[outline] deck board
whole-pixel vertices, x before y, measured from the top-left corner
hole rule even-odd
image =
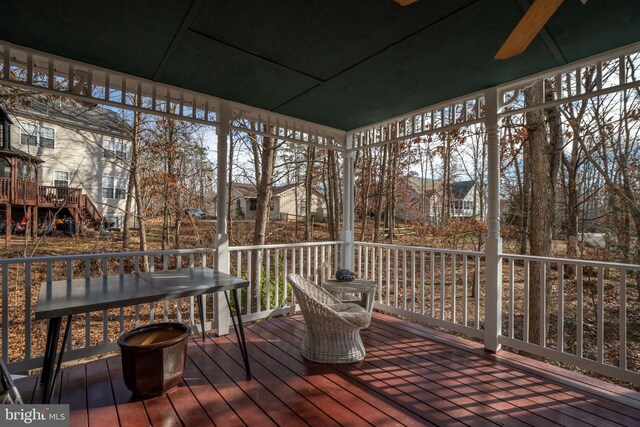
[[[190,427],[212,425],[220,426],[331,425],[368,426],[406,425],[537,426],[557,425],[572,426],[640,426],[640,393],[510,353],[488,354],[478,343],[451,336],[395,318],[376,313],[370,327],[361,333],[367,352],[366,360],[351,364],[320,364],[307,361],[300,355],[299,347],[305,331],[304,319],[299,315],[259,322],[245,327],[254,378],[247,381],[236,337],[232,334],[225,337],[208,336],[206,341],[196,337],[189,342],[187,363],[181,384],[170,393],[144,400],[134,397],[125,386],[119,357],[112,357],[64,368],[54,398],[58,402],[71,404],[71,426],[129,426],[158,425]],[[37,377],[28,377],[16,381],[25,402],[40,403],[42,388]]]

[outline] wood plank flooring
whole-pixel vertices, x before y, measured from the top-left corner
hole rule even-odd
[[[119,356],[64,368],[56,392],[56,402],[70,404],[71,426],[143,426],[150,425],[198,427],[211,425],[224,426],[361,426],[496,425],[519,426],[640,426],[640,393],[506,352],[493,355],[484,352],[480,344],[447,335],[385,315],[375,313],[370,329],[361,332],[368,354],[363,362],[345,365],[328,365],[309,362],[301,357],[299,348],[305,329],[303,318],[299,315],[246,325],[253,379],[247,380],[235,336],[221,337],[208,336],[205,342],[194,336],[188,347],[188,360],[182,383],[170,393],[147,400],[133,399],[124,384]],[[25,402],[39,403],[42,396],[38,377],[27,377],[17,382]]]

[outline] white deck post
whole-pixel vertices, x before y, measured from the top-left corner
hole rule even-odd
[[[485,122],[487,134],[488,156],[488,231],[485,256],[486,269],[485,292],[485,330],[484,345],[486,350],[496,352],[501,349],[497,339],[501,333],[502,312],[502,262],[501,258],[502,248],[502,242],[500,234],[500,157],[498,111],[498,97],[496,87],[485,91]]]
[[[215,267],[219,272],[230,273],[229,237],[227,227],[228,192],[227,187],[228,149],[228,137],[230,130],[230,125],[232,117],[230,104],[224,101],[220,103],[219,120],[219,124],[217,128],[217,174],[216,231],[215,246],[216,250],[215,263]],[[218,292],[213,294],[214,298],[214,326],[217,331],[218,335],[227,335],[229,332],[229,324],[230,314],[225,297],[222,293]]]
[[[343,155],[343,214],[342,235],[341,237],[344,242],[342,250],[342,268],[348,269],[353,271],[354,267],[354,211],[355,207],[354,202],[355,183],[354,179],[355,157],[353,152],[349,151],[353,146],[353,135],[347,135],[346,142],[346,151]]]

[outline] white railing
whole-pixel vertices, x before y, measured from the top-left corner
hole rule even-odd
[[[637,351],[640,339],[637,334],[637,321],[640,311],[636,299],[631,297],[630,286],[637,286],[635,275],[640,269],[640,265],[635,265],[515,255],[503,255],[503,330],[499,342],[503,345],[577,367],[634,383],[640,384],[640,362]],[[534,276],[547,286],[540,287],[539,295],[534,299],[531,292],[534,287]],[[540,319],[541,328],[533,325]]]
[[[640,384],[637,325],[640,308],[637,303],[635,274],[640,271],[640,265],[633,265],[503,254],[502,258],[503,274],[502,299],[502,332],[499,338],[500,344],[552,360],[634,383]],[[477,252],[357,242],[354,246],[354,270],[359,277],[376,281],[378,286],[374,305],[377,309],[480,339],[484,339],[485,297],[484,253]],[[129,252],[7,259],[0,260],[2,341],[2,356],[14,373],[41,367],[47,323],[33,318],[38,288],[41,282],[131,273],[141,270],[145,257],[153,270],[213,265],[215,249],[187,249],[149,252]],[[251,280],[250,288],[242,293],[240,304],[244,320],[251,321],[294,312],[296,305],[285,275],[295,272],[319,283],[332,276],[341,263],[344,242],[314,242],[310,243],[231,247],[231,273]],[[193,298],[183,298],[75,316],[72,336],[67,344],[66,359],[71,360],[115,350],[117,337],[125,330],[157,319],[183,321],[199,329]],[[532,297],[534,275],[547,283],[538,296]],[[208,299],[205,308],[207,321],[204,329],[211,329],[212,299]],[[534,328],[536,318],[542,319],[541,328]]]
[[[286,314],[295,311],[295,303],[290,287],[286,281],[286,275],[290,273],[297,273],[320,283],[328,277],[332,276],[335,269],[339,264],[341,253],[342,242],[313,242],[307,243],[231,247],[231,274],[248,279],[251,283],[249,288],[243,295],[241,299],[241,309],[244,320],[250,321],[277,315]]]
[[[139,272],[148,261],[150,271],[174,269],[179,267],[212,266],[215,249],[185,249],[179,250],[141,252],[124,252],[4,259],[0,260],[1,294],[2,346],[2,357],[13,372],[21,372],[30,369],[41,367],[46,335],[46,321],[36,321],[33,316],[40,283],[61,280],[86,278]],[[117,348],[116,340],[121,333],[142,323],[154,322],[155,318],[172,319],[189,323],[199,329],[199,322],[194,322],[194,301],[192,297],[83,314],[74,316],[72,331],[65,353],[65,359],[70,360],[112,351]]]
[[[133,273],[141,270],[146,257],[151,271],[174,269],[179,267],[214,266],[215,249],[192,249],[143,252],[126,252],[6,259],[0,261],[0,276],[2,280],[1,306],[2,332],[1,355],[13,373],[41,367],[46,334],[46,321],[36,321],[33,316],[37,300],[37,293],[42,282]],[[285,276],[289,273],[296,272],[315,279],[318,283],[330,275],[337,267],[342,242],[320,242],[316,243],[231,247],[231,273],[253,281],[247,292],[243,292],[240,303],[244,320],[249,321],[292,312],[297,308]],[[72,360],[117,350],[116,340],[121,333],[140,324],[171,320],[189,323],[197,330],[201,328],[194,306],[194,298],[190,297],[91,313],[74,316],[71,336],[65,352],[65,360]],[[212,328],[213,300],[208,297],[205,304],[205,330]]]
[[[421,321],[478,338],[483,338],[484,298],[483,278],[484,273],[482,263],[484,253],[465,251],[357,242],[355,246],[355,267],[358,277],[375,280],[378,285],[375,308],[404,316],[415,321]]]

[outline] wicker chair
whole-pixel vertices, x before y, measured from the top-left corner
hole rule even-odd
[[[296,299],[301,308],[306,325],[306,331],[301,348],[302,356],[309,360],[324,363],[349,363],[361,360],[365,357],[365,349],[359,333],[360,329],[368,327],[372,316],[361,306],[351,303],[343,303],[319,286],[297,274],[289,274],[286,279],[292,286]]]

